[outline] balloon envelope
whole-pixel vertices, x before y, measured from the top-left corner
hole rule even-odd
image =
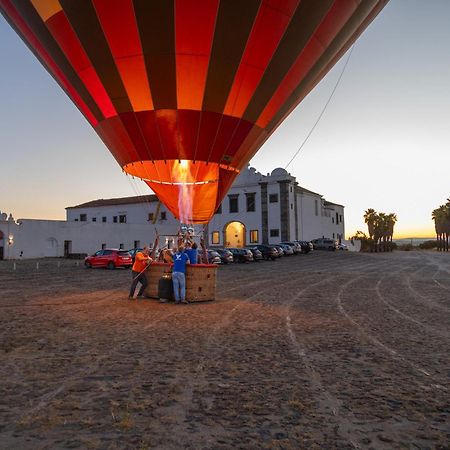
[[[0,8],[4,16],[89,121],[125,172],[143,179],[175,216],[188,223],[204,223],[209,221],[237,175],[280,123],[324,76],[386,4],[387,0],[80,0],[0,0]]]

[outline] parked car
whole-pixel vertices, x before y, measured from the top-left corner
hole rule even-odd
[[[127,250],[130,255],[131,255],[133,263],[134,263],[135,259],[137,253],[143,250],[142,248],[137,248],[133,249]],[[156,249],[154,257],[155,261],[157,259],[160,252],[158,249]],[[150,257],[152,253],[152,248],[150,248],[149,251]]]
[[[282,248],[284,255],[289,256],[289,255],[293,255],[294,253],[293,247],[287,244],[281,244],[281,243],[277,245]]]
[[[215,250],[219,255],[223,264],[233,263],[234,261],[233,254],[227,249],[215,249]]]
[[[139,253],[137,252],[144,250],[141,248],[134,248],[136,249],[132,249],[128,250],[128,252],[132,258],[133,263],[134,263],[136,255],[136,253]]]
[[[294,241],[290,241],[292,242],[282,242],[279,244],[287,245],[291,247],[292,247],[294,254],[299,253],[301,253],[302,249],[301,250],[301,246],[298,242]]]
[[[252,252],[248,249],[242,248],[230,248],[228,249],[231,253],[232,251],[234,262],[238,262],[242,263],[246,262],[253,261],[253,256]]]
[[[217,251],[213,250],[208,250],[208,259],[210,264],[221,264],[222,262],[220,255]]]
[[[301,252],[306,254],[313,250],[314,248],[312,242],[308,241],[295,241],[300,245],[301,249]]]
[[[284,256],[284,252],[282,248],[278,245],[274,245],[275,249],[277,250],[278,256],[279,257],[280,257]]]
[[[132,258],[129,252],[125,250],[111,249],[105,249],[97,251],[94,255],[85,257],[85,265],[87,268],[98,267],[107,267],[108,269],[112,269],[120,267],[130,268],[133,263]]]
[[[262,253],[263,259],[270,260],[268,259],[275,260],[278,256],[278,252],[275,247],[264,244],[260,244],[255,247]]]
[[[335,251],[337,248],[337,243],[335,240],[327,238],[319,238],[311,241],[314,247],[314,249]]]
[[[252,246],[253,247],[246,247],[252,252],[253,256],[253,260],[255,261],[259,261],[263,259],[263,256],[261,251],[256,247]]]
[[[339,250],[348,251],[348,246],[346,244],[340,243],[337,245],[337,249]]]

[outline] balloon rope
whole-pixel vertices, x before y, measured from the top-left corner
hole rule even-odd
[[[354,43],[350,50],[347,58],[342,70],[332,91],[320,114],[317,119],[313,126],[307,135],[298,149],[285,167],[286,170],[295,159],[298,155],[306,143],[318,124],[326,110],[340,82],[345,71],[353,51],[355,45]]]

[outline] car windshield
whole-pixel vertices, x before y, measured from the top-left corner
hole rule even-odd
[[[117,252],[119,256],[130,256],[129,252],[127,251],[121,251]]]

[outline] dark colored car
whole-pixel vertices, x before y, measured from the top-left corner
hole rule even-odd
[[[263,244],[261,244],[256,246],[256,247],[262,254],[263,259],[270,260],[268,259],[275,260],[278,256],[278,252],[275,247],[269,245]]]
[[[252,252],[248,249],[240,248],[230,248],[228,249],[233,255],[234,262],[238,262],[243,263],[251,261],[253,261],[253,256]]]
[[[221,260],[223,264],[233,263],[234,262],[233,253],[226,249],[215,249],[215,250],[220,256]]]
[[[137,252],[144,250],[141,248],[134,248],[136,249],[132,249],[128,250],[128,252],[132,258],[133,264],[135,260],[136,253],[139,253]]]
[[[213,250],[208,250],[208,259],[210,264],[220,264],[222,263],[220,255],[217,251]]]
[[[108,269],[112,269],[120,267],[130,268],[133,263],[132,258],[128,251],[124,250],[112,249],[105,249],[97,251],[94,255],[85,258],[85,265],[87,268],[98,267],[107,267]]]
[[[255,261],[259,261],[263,259],[262,253],[257,247],[251,246],[253,247],[246,247],[252,252],[253,256],[253,260]]]
[[[313,250],[313,245],[311,242],[307,241],[296,241],[301,247],[301,251],[306,254]]]

